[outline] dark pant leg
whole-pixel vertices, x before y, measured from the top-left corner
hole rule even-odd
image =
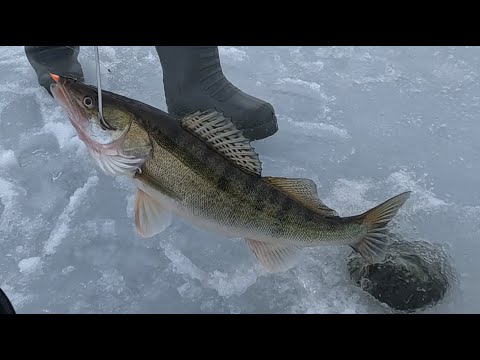
[[[244,130],[244,134],[251,139],[259,139],[267,137],[273,134],[278,130],[276,117],[272,105],[264,101],[247,94],[241,91],[227,80],[223,73],[217,46],[156,46],[162,67],[165,93],[168,110],[171,114],[179,117],[198,110],[205,110],[214,109],[225,114],[225,116],[230,117],[238,128]]]
[[[0,289],[0,314],[15,314],[15,311],[10,301],[4,292]]]
[[[78,62],[79,46],[25,46],[25,52],[28,60],[35,71],[36,72],[39,84],[45,88],[50,93],[50,85],[53,81],[50,76],[49,72],[59,75],[67,76],[78,79],[80,81],[84,82],[84,75],[80,63]]]

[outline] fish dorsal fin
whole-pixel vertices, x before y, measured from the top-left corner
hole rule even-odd
[[[338,216],[338,213],[324,204],[318,197],[316,184],[312,180],[300,178],[295,179],[291,178],[269,177],[265,177],[266,181],[289,197],[299,202],[308,208],[316,212],[325,216]]]
[[[200,111],[187,115],[180,120],[182,127],[186,129],[207,143],[212,148],[242,169],[246,171],[257,175],[261,175],[261,163],[258,157],[248,139],[244,137],[241,130],[237,129],[230,119],[223,116],[224,115],[212,109],[207,111]]]

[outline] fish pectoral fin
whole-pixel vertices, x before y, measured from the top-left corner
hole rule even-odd
[[[147,238],[151,237],[163,231],[171,224],[172,218],[171,211],[163,206],[160,202],[156,200],[143,191],[138,188],[135,198],[135,223],[137,231],[142,237]]]
[[[296,246],[270,243],[249,239],[245,239],[246,242],[250,249],[254,254],[261,265],[269,272],[279,272],[287,270],[296,264],[300,254],[300,248]]]
[[[296,178],[266,177],[264,179],[271,185],[282,192],[289,197],[297,201],[306,207],[316,212],[325,216],[332,216],[336,217],[339,216],[337,212],[323,203],[318,197],[316,184],[311,179]]]
[[[104,173],[114,176],[121,175],[127,175],[134,174],[137,169],[142,166],[146,159],[147,155],[143,154],[134,156],[128,156],[123,154],[116,150],[106,151],[99,151],[88,147],[88,149],[91,155],[94,160]]]

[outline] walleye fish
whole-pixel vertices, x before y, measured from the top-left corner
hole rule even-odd
[[[201,110],[178,119],[154,107],[108,91],[102,90],[103,117],[99,116],[97,88],[65,77],[51,75],[55,81],[51,86],[52,93],[65,112],[96,163],[108,174],[128,176],[137,187],[135,198],[135,223],[138,233],[144,237],[152,237],[168,227],[174,214],[182,217],[195,224],[233,237],[242,238],[266,270],[272,272],[283,271],[295,265],[301,248],[328,245],[349,245],[369,261],[381,258],[387,245],[386,227],[409,196],[410,192],[400,194],[358,216],[341,217],[318,198],[316,185],[312,180],[300,178],[262,177],[260,160],[250,143],[228,118],[214,110]]]

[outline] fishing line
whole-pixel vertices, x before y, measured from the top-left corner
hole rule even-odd
[[[96,71],[97,81],[98,101],[98,105],[99,113],[102,120],[103,118],[103,111],[102,92],[101,83],[100,64],[98,46],[94,46],[96,62]]]
[[[64,46],[67,48],[73,50],[73,51],[78,53],[79,55],[80,51],[81,50],[72,47],[70,46]],[[100,65],[105,69],[109,72],[107,73],[111,73],[111,70],[104,65],[100,62]]]

